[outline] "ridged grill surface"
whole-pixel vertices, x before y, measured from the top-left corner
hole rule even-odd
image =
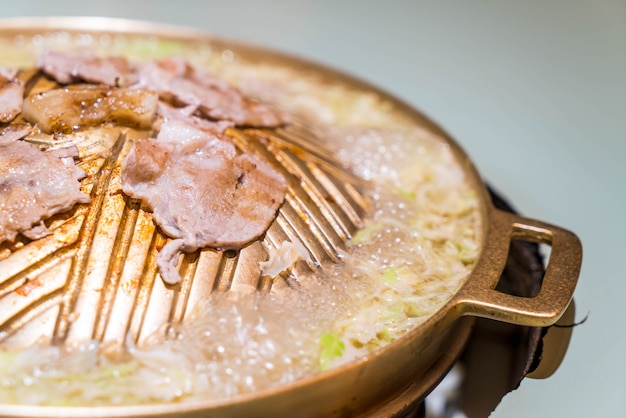
[[[291,281],[327,261],[338,261],[338,250],[360,226],[366,205],[361,193],[360,181],[340,167],[332,155],[319,148],[314,134],[301,125],[296,123],[274,130],[238,129],[228,132],[239,149],[261,154],[283,173],[288,182],[288,191],[285,201],[264,237],[237,251],[220,251],[208,248],[182,255],[179,265],[182,281],[174,286],[165,285],[158,275],[156,256],[168,239],[154,223],[151,214],[141,209],[141,202],[121,193],[120,165],[135,139],[152,134],[118,127],[93,129],[71,135],[60,141],[42,136],[28,139],[42,147],[51,148],[75,144],[81,152],[81,166],[88,174],[82,188],[93,197],[90,205],[78,205],[68,213],[58,215],[45,222],[54,233],[35,242],[26,240],[0,245],[0,345],[23,347],[41,340],[59,344],[95,339],[104,342],[123,341],[129,337],[140,345],[152,334],[162,332],[183,321],[200,299],[214,292],[245,291],[278,292]],[[258,262],[268,260],[269,252],[286,240],[300,242],[308,251],[310,260],[298,262],[276,280],[262,275]]]

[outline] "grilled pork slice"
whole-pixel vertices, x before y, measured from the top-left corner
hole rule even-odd
[[[2,77],[8,79],[15,79],[18,73],[18,70],[14,68],[0,66],[0,77]]]
[[[44,152],[28,142],[16,140],[14,141],[0,141],[0,243],[7,241],[13,242],[19,232],[34,240],[50,233],[42,222],[47,218],[70,209],[77,203],[89,203],[89,196],[81,192],[79,180],[86,174],[74,164],[73,156],[77,156],[77,150],[73,148],[64,150]]]
[[[283,176],[262,158],[254,154],[239,152],[231,142],[218,132],[181,119],[171,119],[165,121],[156,139],[141,139],[137,141],[123,162],[121,175],[123,191],[130,196],[141,199],[153,212],[154,219],[166,235],[174,239],[163,248],[157,259],[160,272],[164,281],[172,284],[181,281],[175,266],[181,252],[190,252],[203,247],[231,249],[239,248],[264,234],[284,199],[286,191],[286,182]]]
[[[86,82],[111,86],[126,86],[134,83],[137,78],[135,68],[123,57],[116,56],[110,57],[100,57],[87,50],[77,50],[62,52],[48,50],[41,54],[37,61],[36,67],[63,85],[78,82]]]
[[[136,87],[149,89],[158,92],[163,99],[194,107],[203,115],[214,120],[229,120],[240,126],[274,127],[285,123],[285,118],[280,113],[261,103],[256,102],[243,96],[240,92],[223,81],[194,67],[181,58],[167,58],[144,63],[139,70],[139,80]]]
[[[159,130],[164,126],[165,130],[172,129],[176,130],[182,126],[198,131],[197,135],[201,135],[203,131],[211,133],[221,134],[228,128],[234,127],[234,123],[227,120],[213,121],[203,118],[194,116],[195,111],[195,107],[191,106],[180,108],[176,108],[168,105],[160,101],[157,106],[157,115],[161,117],[153,124],[153,128]],[[163,135],[167,135],[164,131]]]
[[[32,133],[33,129],[31,126],[23,124],[11,124],[2,129],[0,133],[0,143],[5,142],[13,142],[28,136]]]
[[[21,111],[24,92],[24,83],[15,77],[17,72],[10,69],[0,68],[0,122],[7,123],[13,120]]]
[[[24,101],[22,111],[24,119],[37,125],[44,133],[52,133],[57,132],[68,133],[80,128],[88,126],[96,126],[106,122],[113,122],[121,125],[144,129],[149,129],[156,116],[158,97],[153,91],[110,87],[94,85],[74,85],[28,96]]]

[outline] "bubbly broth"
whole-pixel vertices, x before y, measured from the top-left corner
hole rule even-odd
[[[351,237],[342,250],[340,263],[329,263],[281,289],[280,295],[230,291],[228,295],[214,294],[199,303],[181,325],[172,329],[167,323],[144,344],[137,346],[131,339],[106,347],[94,340],[68,346],[49,345],[47,341],[23,349],[0,349],[0,403],[55,405],[110,405],[221,399],[289,383],[341,365],[378,350],[428,319],[454,294],[474,266],[480,247],[478,199],[448,143],[394,110],[394,106],[371,91],[355,88],[316,74],[277,64],[255,62],[234,50],[218,48],[209,44],[191,45],[152,37],[55,33],[43,35],[20,35],[3,41],[0,56],[2,65],[30,68],[36,55],[46,48],[89,47],[106,54],[123,55],[137,60],[181,54],[224,78],[244,92],[284,110],[314,129],[320,147],[324,147],[365,183],[368,213],[363,227]],[[277,274],[275,280],[292,280]]]

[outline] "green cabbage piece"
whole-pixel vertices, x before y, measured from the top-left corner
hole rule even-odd
[[[331,367],[334,360],[341,357],[345,350],[345,344],[336,334],[330,333],[324,333],[319,340],[321,350],[320,357],[320,366],[321,370],[327,370]]]

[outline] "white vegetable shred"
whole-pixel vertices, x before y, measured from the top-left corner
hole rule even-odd
[[[349,87],[285,67],[249,63],[242,57],[224,62],[217,53],[189,53],[184,45],[164,41],[156,46],[153,38],[148,49],[137,42],[114,44],[116,54],[139,57],[185,54],[250,95],[268,102],[315,127],[324,146],[370,185],[366,196],[370,207],[364,226],[347,242],[341,263],[324,265],[311,280],[306,280],[279,295],[255,293],[212,296],[198,305],[193,315],[166,337],[160,332],[145,347],[122,341],[119,348],[103,347],[89,340],[75,347],[34,346],[22,351],[0,350],[0,403],[63,405],[112,405],[222,399],[286,384],[327,370],[378,350],[430,318],[453,295],[473,267],[480,247],[478,199],[447,143],[397,111],[392,104],[372,92]],[[298,244],[285,242],[260,266],[265,276],[276,277],[307,256]]]

